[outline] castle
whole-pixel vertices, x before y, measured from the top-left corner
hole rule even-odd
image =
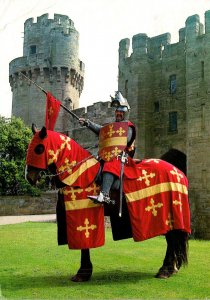
[[[130,39],[122,39],[119,44],[119,74],[118,89],[128,99],[131,109],[130,119],[137,125],[136,155],[138,158],[151,157],[159,157],[173,146],[187,155],[187,174],[189,181],[189,196],[192,215],[192,225],[194,236],[198,238],[210,239],[210,116],[210,11],[206,11],[205,16],[205,31],[198,15],[194,15],[187,18],[184,28],[179,30],[179,41],[171,45],[171,35],[167,33],[151,38],[142,33],[133,36],[131,56],[129,55],[130,45]],[[82,91],[84,74],[84,64],[78,59],[78,33],[75,29],[73,23],[67,16],[55,15],[53,20],[49,20],[47,14],[37,18],[37,24],[31,18],[25,22],[24,49],[24,57],[14,59],[10,64],[10,82],[13,93],[13,99],[12,114],[22,118],[29,126],[33,121],[42,127],[44,120],[43,111],[45,107],[42,92],[22,78],[20,72],[23,72],[47,90],[49,90],[66,105],[74,109],[75,114],[86,117],[98,123],[104,123],[113,120],[113,111],[108,102],[98,102],[86,108],[79,108],[79,97]],[[71,136],[86,148],[93,146],[97,143],[97,137],[86,129],[79,127],[77,120],[62,112],[57,123],[57,130],[68,132]]]

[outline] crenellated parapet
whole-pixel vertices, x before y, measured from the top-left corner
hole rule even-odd
[[[29,29],[35,24],[36,24],[41,27],[44,25],[44,26],[48,26],[52,25],[53,26],[60,25],[65,27],[69,27],[74,29],[74,23],[68,16],[59,14],[54,14],[54,19],[49,19],[49,14],[44,14],[41,16],[37,17],[37,22],[34,22],[34,18],[30,18],[25,21],[24,26],[25,28],[29,28]]]
[[[27,20],[24,25],[24,39],[23,56],[28,57],[35,54],[42,54],[43,63],[46,64],[47,62],[50,66],[59,65],[64,65],[75,64],[74,67],[78,67],[79,35],[78,31],[75,29],[74,24],[67,16],[55,14],[53,19],[48,19],[48,13],[37,18],[37,23],[32,18]]]
[[[125,60],[131,57],[137,57],[141,56],[142,59],[145,55],[148,59],[152,58],[153,59],[165,56],[164,55],[164,50],[172,45],[173,48],[173,44],[171,45],[171,33],[166,33],[153,37],[149,37],[144,33],[140,33],[132,36],[132,47],[131,52],[130,50],[130,39],[126,38],[121,40],[119,44],[119,55],[120,61]],[[204,35],[210,34],[210,10],[205,12],[205,27],[200,21],[199,15],[194,15],[187,18],[185,23],[185,27],[179,30],[179,41],[177,44],[185,42],[188,43],[193,42],[195,39]],[[129,56],[129,50],[131,53],[131,56]]]
[[[10,72],[9,80],[11,88],[12,91],[19,86],[22,86],[23,82],[26,81],[28,86],[34,85],[29,81],[27,81],[21,73],[22,73],[37,83],[41,83],[43,88],[44,89],[46,85],[49,86],[55,82],[66,84],[70,85],[78,91],[79,95],[82,93],[83,88],[84,84],[84,80],[83,76],[80,75],[82,74],[77,73],[75,69],[64,68],[64,67],[50,69],[46,67],[44,68],[34,68],[36,69],[31,68],[15,67],[16,71],[14,72]]]

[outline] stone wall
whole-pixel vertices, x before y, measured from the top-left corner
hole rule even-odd
[[[0,215],[2,216],[17,215],[23,215],[44,214],[55,214],[56,210],[57,196],[57,191],[48,191],[50,192],[46,192],[39,197],[21,196],[0,196]]]

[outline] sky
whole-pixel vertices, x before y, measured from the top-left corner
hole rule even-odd
[[[150,37],[162,34],[167,32],[171,33],[171,43],[178,43],[178,35],[179,29],[185,27],[185,22],[188,17],[197,14],[200,16],[200,21],[204,24],[204,15],[207,10],[210,10],[210,0],[178,0],[174,1],[170,0],[29,0],[0,0],[0,40],[1,44],[0,57],[0,116],[10,117],[12,106],[12,94],[9,82],[9,62],[18,57],[23,56],[23,42],[24,22],[29,18],[34,18],[34,23],[38,17],[48,12],[49,18],[53,19],[54,13],[66,15],[73,21],[76,29],[79,33],[79,58],[85,65],[84,89],[80,98],[80,107],[85,107],[99,101],[109,101],[111,96],[117,90],[118,86],[117,80],[118,74],[118,50],[120,40],[126,38],[132,39],[133,36],[140,33],[145,33]]]

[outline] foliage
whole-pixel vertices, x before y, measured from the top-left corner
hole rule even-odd
[[[56,241],[57,229],[55,223],[36,223],[31,222],[22,224],[0,226],[0,247],[1,251],[0,260],[0,284],[2,299],[92,299],[210,299],[210,293],[210,258],[209,253],[210,241],[189,240],[189,265],[185,268],[181,268],[177,274],[166,280],[153,278],[162,264],[166,248],[166,243],[164,237],[159,237],[136,243],[131,239],[114,242],[112,238],[111,230],[106,229],[106,246],[91,250],[91,258],[93,265],[93,275],[91,281],[80,283],[71,282],[69,278],[77,272],[80,262],[80,251],[69,250],[67,246],[57,246]]]
[[[32,136],[32,133],[30,128],[26,126],[20,118],[16,118],[14,117],[10,118],[0,117],[0,195],[17,195],[21,194],[40,195],[40,190],[29,185],[25,179],[25,173],[24,175],[25,165],[25,161],[28,144]]]

